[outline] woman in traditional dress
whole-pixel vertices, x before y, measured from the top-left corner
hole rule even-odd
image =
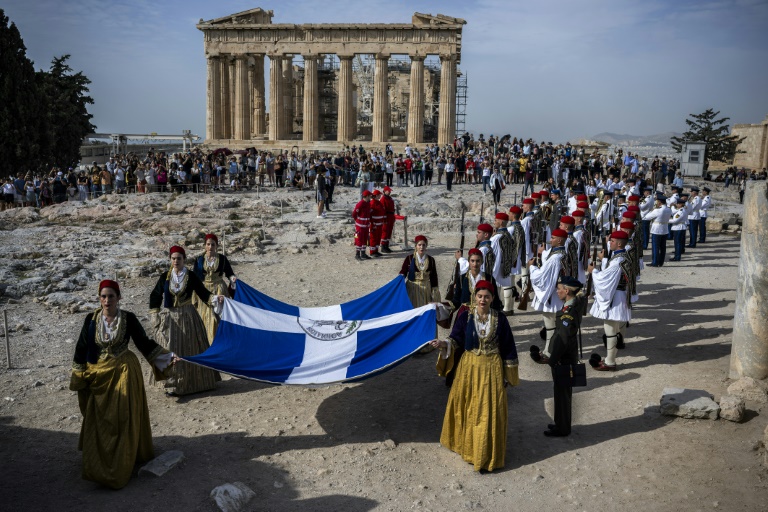
[[[495,293],[494,287],[490,282],[482,280],[475,284],[475,308],[465,310],[459,315],[447,340],[433,340],[430,344],[441,351],[438,361],[438,374],[445,375],[453,367],[456,348],[463,347],[465,351],[458,364],[455,380],[449,395],[440,441],[442,445],[461,455],[465,461],[471,463],[476,471],[484,470],[489,471],[503,467],[506,450],[507,426],[507,399],[505,382],[515,387],[519,382],[517,354],[513,337],[507,318],[490,307]]]
[[[406,256],[401,268],[400,274],[406,277],[406,287],[408,295],[415,309],[433,302],[441,302],[440,293],[438,287],[438,276],[434,258],[426,253],[428,244],[427,237],[420,235],[415,238],[416,249],[414,253]]]
[[[150,295],[149,304],[150,315],[157,339],[164,347],[182,357],[196,355],[205,351],[209,346],[205,325],[192,303],[192,298],[195,293],[205,304],[218,308],[223,301],[223,296],[215,295],[208,291],[200,279],[185,267],[186,255],[182,247],[174,246],[170,248],[171,269],[161,275]],[[174,367],[164,385],[167,396],[178,396],[214,389],[216,380],[221,380],[218,372],[180,360]]]
[[[151,365],[156,380],[162,380],[175,361],[175,356],[147,337],[135,314],[119,309],[120,290],[118,282],[106,280],[99,284],[99,297],[101,308],[87,315],[78,340],[73,360],[70,389],[78,392],[78,400],[83,419],[78,448],[83,452],[83,478],[101,483],[116,489],[124,487],[130,479],[135,464],[145,462],[154,458],[150,423],[141,367],[138,358],[127,348],[130,339]]]
[[[219,241],[215,234],[206,234],[205,239],[205,254],[199,256],[196,260],[193,268],[194,272],[203,283],[208,291],[215,295],[226,295],[233,297],[236,284],[236,279],[230,263],[226,256],[217,253]],[[205,326],[209,345],[212,343],[218,324],[218,320],[210,306],[196,294],[193,298],[193,303]],[[229,282],[225,281],[225,275]]]

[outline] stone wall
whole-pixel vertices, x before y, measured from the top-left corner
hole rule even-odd
[[[747,138],[738,146],[738,150],[745,152],[737,154],[734,159],[734,165],[738,167],[743,167],[760,170],[764,167],[768,167],[768,115],[760,124],[738,124],[733,126],[732,131],[732,135]]]

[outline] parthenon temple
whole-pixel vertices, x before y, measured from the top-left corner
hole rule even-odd
[[[207,69],[207,99],[206,144],[243,147],[284,141],[311,147],[314,142],[331,141],[344,144],[361,141],[383,144],[394,142],[451,144],[458,130],[462,130],[466,100],[466,79],[460,71],[462,28],[467,21],[442,15],[414,14],[410,24],[272,24],[273,12],[258,8],[207,21],[201,20],[196,27],[203,32]],[[265,69],[265,56],[270,66]]]

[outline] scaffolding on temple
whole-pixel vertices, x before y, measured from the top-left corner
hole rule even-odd
[[[457,73],[456,98],[456,136],[462,136],[466,131],[466,116],[467,94],[467,74],[458,70]]]

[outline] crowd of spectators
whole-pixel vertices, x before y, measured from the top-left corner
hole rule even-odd
[[[105,165],[93,164],[65,171],[54,167],[47,176],[27,174],[9,178],[3,185],[3,208],[18,206],[45,206],[66,201],[85,201],[105,194],[178,192],[207,193],[225,190],[237,191],[265,187],[314,188],[317,173],[322,172],[330,186],[346,186],[364,189],[387,185],[391,187],[444,185],[450,190],[453,185],[480,185],[498,195],[499,187],[509,183],[524,183],[523,195],[539,184],[569,184],[576,180],[583,181],[586,187],[598,187],[607,177],[641,175],[654,185],[675,183],[679,166],[676,160],[642,157],[619,149],[614,155],[565,144],[555,144],[508,136],[485,138],[482,133],[477,139],[466,133],[450,145],[425,144],[422,148],[406,146],[403,153],[395,153],[389,144],[382,150],[366,150],[363,145],[346,147],[337,153],[308,153],[259,151],[254,148],[233,153],[226,149],[207,151],[197,148],[184,153],[147,152],[144,156],[134,153],[113,155]],[[729,170],[718,178],[728,184],[745,179],[760,179],[766,172],[747,175],[744,170]]]

